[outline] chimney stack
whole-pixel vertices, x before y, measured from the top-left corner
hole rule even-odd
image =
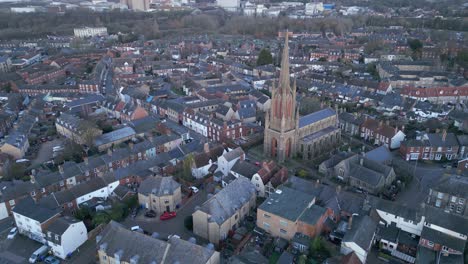
[[[86,166],[87,165],[89,164],[88,159],[89,158],[85,155],[84,157],[83,155],[83,159]]]
[[[317,179],[315,185],[315,186],[317,189],[320,185],[320,181],[321,180]]]
[[[203,148],[205,153],[209,153],[210,152],[209,143],[207,142],[208,143],[204,143],[204,148]]]
[[[64,173],[63,166],[64,165],[58,165],[58,167],[60,174],[63,174]]]
[[[352,223],[354,214],[350,216],[348,223],[348,225],[347,229],[350,230],[352,229]]]
[[[447,130],[445,128],[442,133],[442,141],[444,141],[445,142],[447,134]]]
[[[133,150],[134,146],[134,144],[131,140],[128,144],[130,149]]]
[[[364,159],[361,157],[360,160],[360,165],[363,166]]]
[[[112,156],[112,150],[110,147],[107,151],[107,154],[110,156]]]

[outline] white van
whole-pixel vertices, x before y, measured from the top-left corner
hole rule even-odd
[[[42,261],[43,257],[44,259],[47,254],[49,249],[50,248],[46,245],[43,245],[33,253],[29,259],[30,264],[31,263],[34,263],[38,261]]]
[[[129,229],[131,229],[131,231],[137,231],[141,228],[138,226],[133,226]]]

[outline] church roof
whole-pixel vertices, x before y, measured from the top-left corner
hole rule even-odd
[[[306,126],[321,120],[327,118],[336,114],[336,113],[333,109],[329,108],[324,108],[326,109],[323,109],[305,116],[300,117],[299,124],[299,128]]]

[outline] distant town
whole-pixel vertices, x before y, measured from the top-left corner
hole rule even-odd
[[[345,0],[330,2],[308,1],[175,0],[19,1],[0,1],[0,263],[165,264],[264,264],[377,264],[381,263],[460,264],[468,262],[468,4],[461,1]]]

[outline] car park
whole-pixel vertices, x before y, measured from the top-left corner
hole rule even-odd
[[[164,212],[160,217],[160,220],[168,220],[173,218],[176,217],[176,212],[166,212],[168,211]]]

